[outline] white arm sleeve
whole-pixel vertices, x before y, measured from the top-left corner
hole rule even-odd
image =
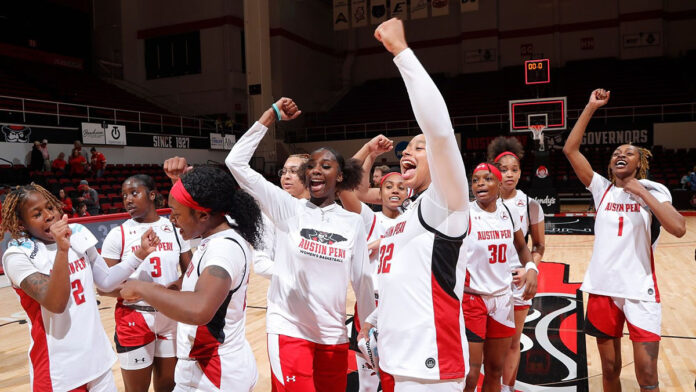
[[[355,239],[353,256],[351,268],[351,280],[354,293],[355,293],[358,311],[361,325],[364,323],[367,316],[374,312],[376,306],[374,288],[372,278],[372,273],[373,269],[370,263],[368,253],[366,235],[362,224],[357,225],[357,231]]]
[[[294,215],[298,200],[285,191],[266,180],[262,175],[251,168],[249,162],[254,152],[267,131],[267,127],[256,121],[253,126],[241,137],[233,147],[225,160],[226,165],[242,189],[248,192],[258,201],[261,208],[272,221],[276,223],[283,221]]]
[[[107,265],[103,258],[93,246],[85,252],[92,267],[94,282],[101,290],[109,292],[114,290],[132,274],[142,262],[132,252],[120,262],[111,267]]]
[[[464,164],[456,140],[448,111],[444,99],[434,83],[411,49],[405,49],[393,59],[401,74],[406,86],[413,111],[418,124],[426,137],[426,149],[432,182],[433,191],[431,197],[433,201],[451,211],[468,210],[468,184]]]
[[[267,252],[263,250],[254,250],[253,261],[253,267],[254,273],[263,277],[270,280],[273,274],[274,266],[274,262]]]
[[[275,226],[265,214],[262,214],[264,227],[263,236],[263,240],[257,249],[254,250],[252,261],[253,263],[253,269],[255,273],[265,278],[270,279],[273,273],[274,260],[275,256]]]

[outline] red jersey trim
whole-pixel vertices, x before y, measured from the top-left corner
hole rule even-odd
[[[30,332],[32,340],[32,345],[29,354],[33,374],[32,383],[32,391],[37,392],[53,392],[52,382],[50,374],[50,360],[47,343],[46,334],[41,309],[41,305],[22,290],[14,288],[19,296],[21,305],[29,317],[31,324],[31,328]]]

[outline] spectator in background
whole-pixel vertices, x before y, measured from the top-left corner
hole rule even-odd
[[[681,189],[688,190],[690,189],[690,183],[689,179],[690,173],[686,173],[680,180]]]
[[[56,174],[60,175],[64,175],[66,170],[67,163],[65,160],[65,154],[62,152],[60,152],[57,158],[53,161],[51,165],[52,171]]]
[[[696,166],[694,166],[692,170],[689,174],[688,178],[689,184],[689,188],[686,188],[696,192]]]
[[[69,216],[72,216],[74,211],[73,206],[72,200],[71,198],[67,196],[67,194],[63,188],[62,187],[59,191],[58,196],[59,201],[62,203],[62,208],[63,212]]]
[[[70,172],[70,176],[75,177],[84,177],[86,170],[87,162],[84,156],[81,155],[79,150],[75,148],[72,151],[71,157],[69,158]]]
[[[91,169],[96,178],[102,178],[103,174],[106,164],[106,159],[102,152],[97,151],[95,147],[90,148],[91,156],[90,160],[91,164]]]
[[[43,170],[44,164],[44,160],[43,155],[40,149],[40,142],[35,140],[32,149],[31,154],[30,169],[39,171]]]
[[[43,139],[39,147],[43,157],[43,170],[48,172],[51,171],[51,164],[50,157],[47,146],[47,139]]]
[[[78,189],[81,193],[81,195],[78,199],[79,203],[84,203],[87,207],[87,213],[88,211],[90,216],[99,215],[100,211],[99,197],[97,191],[91,188],[86,180],[81,180]]]
[[[87,205],[83,202],[79,202],[77,209],[74,214],[70,217],[75,218],[80,217],[91,216],[87,209]]]
[[[380,166],[376,166],[373,170],[372,181],[372,187],[380,187],[381,181],[382,178],[384,174],[388,173],[391,171],[388,165],[381,165]]]

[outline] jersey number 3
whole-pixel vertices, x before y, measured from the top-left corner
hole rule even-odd
[[[150,259],[150,263],[153,267],[153,271],[151,272],[151,276],[154,277],[160,277],[162,276],[161,265],[161,259],[158,257],[151,257]]]
[[[378,273],[389,273],[391,265],[390,261],[393,255],[394,246],[393,242],[388,245],[381,246],[379,251],[380,255],[378,270]]]

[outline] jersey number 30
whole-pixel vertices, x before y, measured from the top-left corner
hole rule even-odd
[[[501,263],[505,263],[507,260],[506,251],[507,253],[507,245],[503,244],[497,245],[493,244],[488,246],[488,249],[490,253],[489,262],[490,264]]]
[[[390,261],[393,255],[394,245],[393,243],[389,243],[391,244],[381,246],[379,251],[379,255],[380,259],[379,260],[378,273],[389,273],[391,265]]]

